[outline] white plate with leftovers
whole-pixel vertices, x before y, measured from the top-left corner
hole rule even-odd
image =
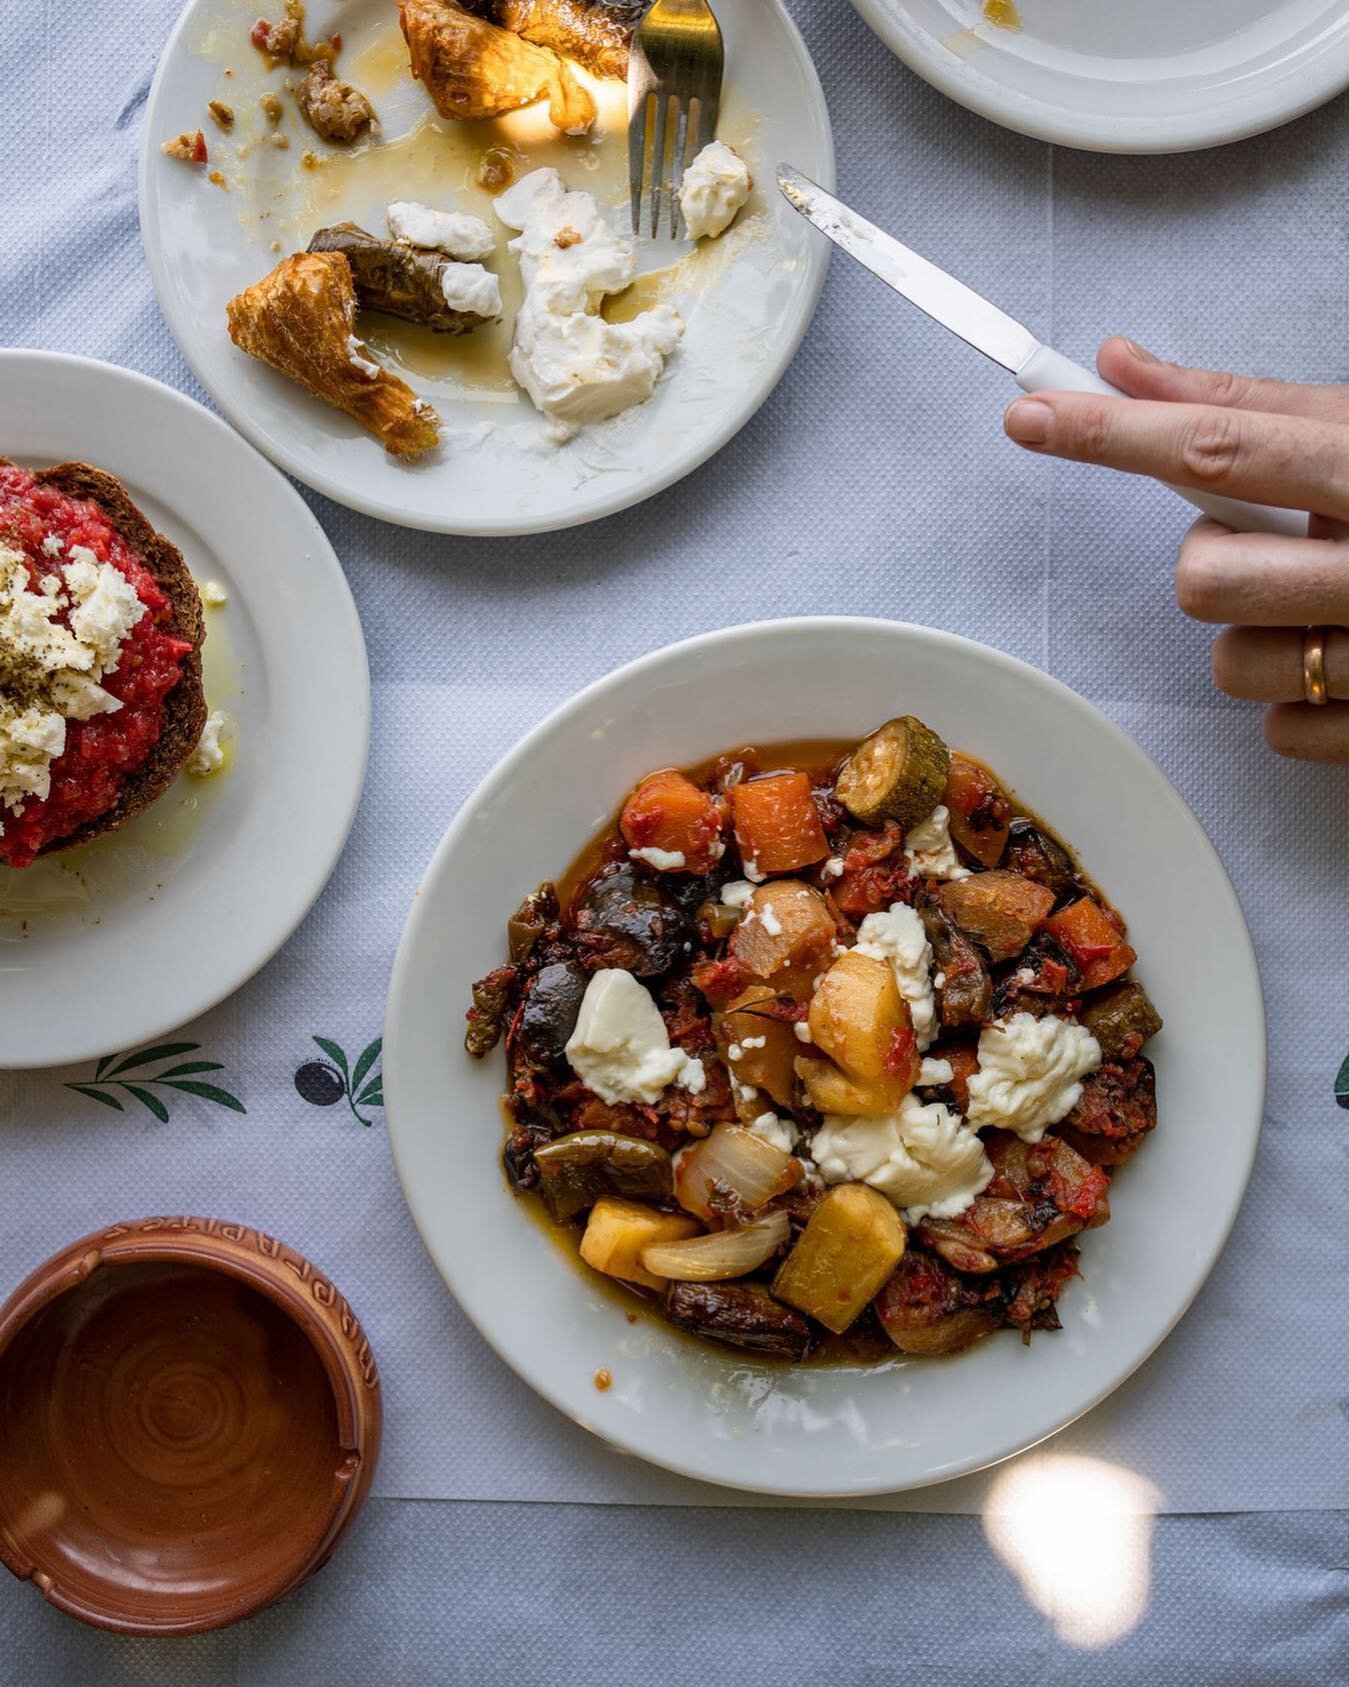
[[[486,1338],[546,1399],[619,1447],[687,1475],[771,1493],[848,1495],[918,1486],[991,1464],[1054,1432],[1119,1386],[1175,1325],[1217,1257],[1244,1192],[1258,1136],[1264,1085],[1264,1016],[1251,944],[1229,880],[1197,822],[1153,762],[1085,701],[1018,661],[945,633],[884,622],[821,618],[734,628],[661,650],[599,681],[534,729],[466,802],[421,882],[395,965],[385,1031],[386,1116],[406,1200],[443,1277]]]
[[[73,356],[0,350],[0,892],[0,1067],[17,1068],[71,1063],[135,1049],[215,1005],[261,967],[293,931],[324,887],[351,827],[365,771],[370,692],[362,633],[343,573],[321,529],[293,488],[229,427],[193,401],[133,372]],[[200,1062],[167,1077],[200,1084]]]
[[[828,256],[778,201],[772,167],[785,154],[824,182],[833,179],[832,135],[817,76],[780,0],[744,0],[721,7],[727,66],[716,142],[684,177],[683,210],[696,239],[633,238],[627,176],[625,60],[639,7],[626,0],[544,0],[525,8],[494,0],[276,0],[263,18],[253,0],[193,0],[174,28],[149,97],[143,126],[140,185],[142,231],[154,284],[169,324],[193,369],[232,421],[273,460],[313,488],[378,518],[428,530],[489,535],[549,530],[611,514],[671,484],[728,442],[771,392],[799,345],[821,290]]]
[[[1137,0],[1126,6],[1114,0],[852,0],[856,8],[885,43],[910,67],[955,101],[1022,134],[1079,148],[1118,153],[1163,153],[1211,147],[1265,131],[1312,110],[1349,86],[1349,15],[1339,0]]]

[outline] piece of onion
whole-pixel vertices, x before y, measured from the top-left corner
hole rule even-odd
[[[659,1277],[681,1281],[716,1281],[740,1277],[759,1267],[790,1237],[790,1227],[787,1214],[779,1210],[749,1224],[676,1242],[653,1244],[642,1251],[641,1262],[644,1269]]]
[[[791,1155],[739,1126],[724,1123],[716,1126],[707,1138],[681,1151],[675,1158],[674,1193],[681,1206],[707,1220],[714,1211],[710,1198],[714,1184],[723,1184],[737,1196],[744,1209],[752,1212],[792,1186],[796,1173]]]

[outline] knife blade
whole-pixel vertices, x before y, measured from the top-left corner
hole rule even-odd
[[[779,189],[795,210],[829,239],[928,316],[1011,373],[1023,391],[1068,390],[1119,398],[1130,396],[1038,340],[1028,328],[951,275],[877,227],[790,165],[780,164],[777,173]],[[1172,485],[1172,492],[1224,524],[1240,531],[1263,531],[1306,536],[1307,520],[1300,512],[1264,506]]]

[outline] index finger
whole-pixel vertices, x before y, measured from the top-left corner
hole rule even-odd
[[[1011,403],[1004,418],[1007,435],[1030,450],[1150,476],[1192,489],[1344,519],[1349,518],[1349,429],[1318,420],[1199,405],[1110,398],[1078,393],[1040,392]]]

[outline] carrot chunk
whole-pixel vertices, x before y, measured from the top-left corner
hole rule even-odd
[[[1091,990],[1110,982],[1128,970],[1136,958],[1136,952],[1125,940],[1120,926],[1114,917],[1089,895],[1071,904],[1046,920],[1045,927],[1069,954],[1081,972],[1083,990]]]
[[[682,861],[663,870],[705,875],[720,856],[721,814],[714,799],[677,770],[669,769],[650,774],[638,784],[625,803],[620,820],[620,829],[631,850],[655,850],[667,856],[681,856]]]
[[[811,792],[809,776],[801,771],[743,782],[731,791],[732,814],[737,842],[743,862],[753,864],[762,875],[796,871],[829,855],[829,846]]]
[[[984,767],[955,751],[951,756],[943,801],[949,812],[951,836],[986,868],[998,866],[1007,842],[1011,805],[998,783]]]

